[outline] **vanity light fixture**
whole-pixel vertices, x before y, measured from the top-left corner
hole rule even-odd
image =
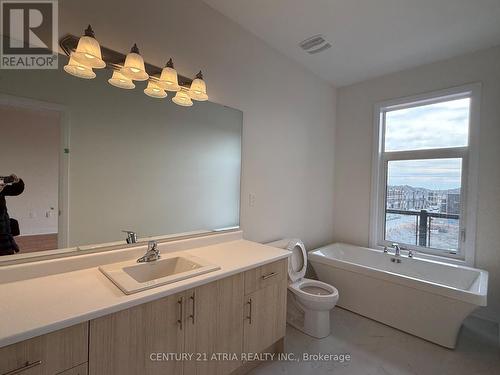
[[[72,53],[69,60],[68,64],[64,66],[64,70],[68,73],[79,78],[88,79],[92,79],[96,77],[96,75],[91,68],[80,63],[74,58],[73,53]]]
[[[98,69],[103,68],[107,65],[103,60],[101,54],[101,50],[100,46],[98,42],[95,38],[95,34],[90,24],[88,26],[83,36],[79,40],[78,45],[75,52],[72,54],[74,59],[81,64],[88,67]]]
[[[135,88],[135,84],[130,79],[126,77],[119,71],[114,70],[112,77],[107,81],[111,84],[116,87],[124,89],[133,89]]]
[[[178,83],[178,76],[177,72],[174,67],[173,62],[171,57],[162,70],[160,78],[159,85],[165,90],[173,92],[177,92],[181,90],[181,88]]]
[[[188,107],[193,106],[193,99],[197,101],[208,101],[207,88],[201,70],[193,79],[178,73],[174,67],[173,61],[171,57],[163,68],[145,62],[135,43],[129,53],[125,54],[100,45],[95,38],[91,25],[85,30],[85,35],[80,37],[69,34],[60,39],[59,44],[66,55],[70,57],[69,62],[64,68],[66,72],[78,77],[90,79],[96,76],[92,68],[104,67],[113,71],[112,77],[107,80],[113,86],[124,89],[134,89],[136,86],[133,81],[147,81],[147,87],[143,90],[146,95],[155,98],[166,98],[168,91],[177,93],[172,99],[175,104]]]
[[[193,103],[191,99],[187,93],[183,90],[179,91],[178,91],[172,100],[175,104],[182,106],[189,107],[193,105]]]
[[[196,76],[192,83],[188,92],[190,98],[199,101],[204,101],[208,100],[208,97],[206,88],[206,84],[203,79],[203,75],[201,71],[196,75]]]
[[[156,98],[161,99],[167,97],[167,94],[163,88],[161,87],[156,83],[150,80],[148,83],[147,88],[143,90],[145,94],[153,98]]]
[[[147,80],[149,77],[148,73],[145,70],[145,66],[144,61],[142,57],[136,44],[134,44],[130,52],[126,57],[124,65],[120,72],[126,77],[132,80],[143,81]]]

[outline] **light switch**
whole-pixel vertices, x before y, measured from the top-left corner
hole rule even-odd
[[[249,205],[250,207],[254,207],[255,206],[256,198],[255,194],[251,193],[249,195]]]

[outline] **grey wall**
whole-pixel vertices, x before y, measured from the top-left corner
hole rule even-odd
[[[335,110],[335,89],[302,67],[280,54],[266,44],[199,0],[152,0],[145,2],[99,1],[95,0],[83,1],[70,0],[60,2],[60,34],[71,33],[80,35],[86,26],[91,23],[101,44],[126,53],[135,41],[148,62],[161,66],[172,56],[176,67],[182,75],[194,76],[200,68],[204,72],[211,100],[243,110],[243,159],[241,221],[246,239],[265,241],[287,236],[301,237],[309,248],[332,241],[333,213],[333,149]],[[255,193],[255,205],[250,208],[248,196]]]
[[[379,102],[390,99],[418,94],[474,82],[482,82],[482,90],[480,134],[479,197],[476,266],[488,270],[490,274],[489,307],[481,312],[492,319],[499,319],[500,309],[500,172],[499,164],[500,156],[500,47],[498,47],[390,75],[339,89],[338,94],[335,152],[335,211],[333,229],[335,240],[366,246],[368,246],[370,206],[370,188],[374,105]]]

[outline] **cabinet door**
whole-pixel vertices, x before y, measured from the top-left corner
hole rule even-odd
[[[286,322],[286,278],[269,286],[265,287],[245,296],[246,317],[244,327],[244,346],[243,348],[245,353],[258,353],[263,351],[285,336]]]
[[[129,375],[182,374],[182,362],[178,360],[163,360],[166,358],[160,355],[160,361],[157,353],[183,353],[184,329],[182,320],[184,293],[182,293],[141,305],[90,321],[89,370],[89,375],[110,375],[114,374]]]
[[[195,375],[228,374],[241,365],[240,361],[222,357],[224,353],[230,355],[234,353],[239,357],[242,351],[243,335],[243,309],[244,287],[244,274],[239,274],[194,289],[186,293],[186,343],[185,352],[194,353],[195,357],[190,361],[185,362],[184,375]]]

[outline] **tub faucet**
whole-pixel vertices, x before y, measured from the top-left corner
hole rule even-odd
[[[160,252],[158,248],[157,247],[157,242],[155,241],[149,241],[148,244],[148,249],[147,251],[141,258],[137,259],[137,263],[150,262],[156,261],[156,260],[160,259]]]
[[[125,233],[126,233],[127,237],[126,240],[127,244],[133,244],[137,243],[137,235],[135,232],[126,230],[121,231]]]
[[[395,252],[394,256],[400,256],[401,254],[401,248],[399,244],[397,243],[393,243],[392,246],[394,248]]]

